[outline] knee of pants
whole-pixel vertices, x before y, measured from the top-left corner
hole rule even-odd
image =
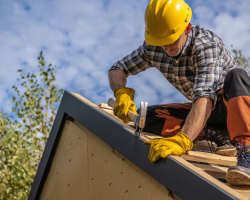
[[[225,79],[225,83],[227,82],[231,83],[232,80],[236,81],[241,79],[244,78],[249,78],[247,73],[244,69],[238,68],[234,68],[236,69],[233,69],[229,71],[228,72],[226,75]]]
[[[228,78],[241,76],[242,74],[246,74],[246,71],[244,69],[240,68],[237,68],[233,69],[227,72],[225,79],[229,79]]]
[[[226,95],[227,93],[229,97],[228,98],[230,99],[235,96],[238,96],[245,95],[249,96],[250,92],[249,87],[250,89],[250,79],[246,71],[240,68],[235,68],[237,69],[233,69],[228,72],[225,78],[224,85],[224,91]],[[225,99],[227,98],[224,95]]]

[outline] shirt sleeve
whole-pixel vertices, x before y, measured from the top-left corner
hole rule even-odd
[[[147,69],[153,66],[148,57],[147,52],[148,44],[144,41],[143,45],[142,45],[137,49],[135,50],[130,54],[126,56],[122,59],[113,64],[109,71],[112,70],[118,69],[124,71],[127,76],[134,75],[135,75],[146,70]]]
[[[195,56],[194,62],[195,72],[194,83],[194,87],[192,93],[191,92],[193,103],[198,99],[202,97],[205,97],[210,98],[213,100],[213,104],[212,109],[214,109],[216,105],[217,99],[216,89],[218,85],[221,72],[222,72],[223,67],[220,63],[220,57],[221,51],[219,47],[214,43],[211,42],[205,46],[201,49],[197,51],[197,56]]]

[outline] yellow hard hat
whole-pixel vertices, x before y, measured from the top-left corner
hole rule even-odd
[[[192,15],[192,11],[190,7],[182,0],[151,0],[146,9],[145,14],[145,41],[149,44],[155,46],[162,46],[170,44],[175,42],[181,35],[185,30],[191,19]]]

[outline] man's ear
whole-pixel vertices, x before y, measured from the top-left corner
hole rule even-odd
[[[185,31],[185,34],[188,35],[189,34],[191,30],[191,25],[192,27],[191,23],[189,23]]]

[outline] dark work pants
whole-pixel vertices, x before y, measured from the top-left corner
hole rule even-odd
[[[247,73],[243,69],[237,68],[238,69],[233,69],[228,72],[225,78],[223,92],[218,96],[218,100],[215,107],[212,111],[210,116],[208,119],[206,124],[210,126],[223,128],[223,127],[227,128],[229,132],[230,138],[233,142],[240,142],[244,146],[250,145],[250,79]],[[178,128],[171,132],[172,131],[163,130],[166,128],[166,124],[171,120],[170,116],[177,119],[170,122],[171,123],[183,123],[188,115],[191,108],[184,107],[180,106],[168,106],[173,104],[167,104],[163,105],[159,105],[149,106],[147,112],[146,124],[144,130],[144,131],[168,137],[173,136],[179,130]]]

